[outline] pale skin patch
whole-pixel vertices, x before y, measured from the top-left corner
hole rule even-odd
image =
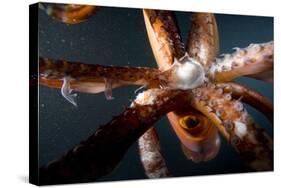
[[[67,77],[64,77],[63,80],[63,84],[61,89],[61,93],[62,95],[65,99],[76,107],[78,106],[75,100],[75,98],[77,95],[76,93],[72,93],[73,90],[70,88],[70,84],[71,78]]]

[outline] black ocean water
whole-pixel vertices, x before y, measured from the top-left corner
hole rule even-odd
[[[47,16],[43,10],[39,10],[39,56],[57,59],[65,59],[71,61],[77,61],[91,64],[157,67],[152,53],[145,28],[142,11],[138,9],[101,7],[98,13],[85,22],[74,25],[68,25],[59,22]],[[138,88],[132,86],[113,90],[114,100],[106,100],[103,93],[94,95],[90,94],[79,93],[77,98],[78,108],[72,105],[62,97],[59,90],[40,86],[39,93],[39,162],[40,166],[59,157],[72,147],[88,137],[101,125],[109,121],[114,115],[118,115],[135,97],[134,91]],[[216,158],[208,162],[194,163],[186,159],[181,150],[180,143],[168,122],[167,118],[163,117],[156,125],[160,137],[162,150],[168,167],[173,176],[183,176],[245,172],[247,171],[237,153],[222,139],[221,150]],[[216,14],[217,23],[219,28],[220,42],[220,53],[231,53],[233,47],[245,47],[251,43],[267,42],[273,40],[273,18],[267,17]],[[138,155],[137,144],[134,144],[116,169],[111,174],[99,180],[120,180],[141,179],[145,177]],[[273,85],[263,82],[248,78],[239,78],[237,81],[246,85],[273,100]],[[190,12],[176,12],[177,20],[183,40],[185,41],[190,27]],[[260,113],[254,109],[247,106],[254,119],[272,135],[273,131],[270,122]]]

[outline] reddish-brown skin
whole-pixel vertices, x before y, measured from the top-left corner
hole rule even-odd
[[[143,165],[146,174],[148,178],[157,178],[166,177],[170,176],[170,172],[169,172],[167,167],[163,156],[161,152],[160,143],[158,135],[155,128],[153,127],[152,127],[142,135],[138,140],[140,155],[141,161]]]
[[[216,20],[213,14],[203,13],[194,13],[191,18],[192,25],[191,28],[191,32],[189,32],[187,44],[186,46],[187,52],[190,56],[194,58],[203,64],[206,69],[210,66],[212,62],[217,55],[219,48],[219,40],[218,31],[217,27]]]
[[[255,123],[244,107],[242,103],[232,98],[229,98],[229,92],[225,91],[223,86],[212,84],[207,84],[207,87],[200,87],[194,90],[193,89],[194,97],[191,104],[196,110],[201,112],[215,124],[221,133],[231,144],[240,154],[245,161],[252,169],[261,170],[273,170],[273,154],[272,152],[273,148],[272,144],[272,140],[263,129],[259,128]],[[246,130],[241,130],[241,128],[246,128]]]
[[[96,13],[97,8],[96,6],[86,5],[68,5],[62,4],[60,5],[47,5],[46,10],[46,11],[48,14],[50,16],[58,20],[67,24],[76,24],[82,22],[86,20],[91,16]]]
[[[41,167],[39,172],[40,182],[42,185],[47,184],[70,183],[79,182],[86,182],[95,180],[100,177],[106,175],[112,171],[123,157],[130,145],[137,141],[138,138],[143,134],[161,117],[170,111],[182,108],[184,104],[190,100],[190,93],[181,91],[169,90],[162,90],[156,89],[155,92],[156,99],[154,104],[146,105],[136,104],[126,110],[118,116],[114,117],[110,122],[100,128],[86,140],[81,142],[81,143],[70,150],[63,156],[45,166]]]
[[[160,71],[156,69],[146,68],[138,67],[140,68],[126,67],[107,66],[99,65],[87,64],[76,62],[70,62],[62,60],[55,60],[39,57],[39,66],[40,84],[45,85],[49,87],[60,88],[62,87],[63,79],[65,77],[70,77],[72,81],[71,82],[71,88],[76,91],[86,92],[83,89],[83,84],[99,84],[97,83],[104,84],[104,79],[110,79],[114,81],[113,88],[123,85],[146,85],[150,87],[157,87],[161,84],[161,80],[159,79]],[[87,91],[91,93],[92,89]],[[100,92],[104,90],[98,91]]]
[[[72,149],[67,155],[56,161],[53,165],[42,168],[43,180],[55,183],[61,180],[76,181],[88,181],[109,173],[121,159],[127,148],[143,134],[162,116],[171,111],[180,111],[187,112],[197,110],[197,114],[208,119],[208,123],[215,126],[241,156],[248,166],[257,171],[273,169],[272,139],[266,133],[255,124],[240,101],[246,102],[261,111],[270,118],[272,113],[272,104],[261,95],[243,86],[232,83],[224,83],[240,76],[248,76],[269,81],[273,67],[273,42],[262,44],[253,45],[213,62],[218,50],[218,33],[214,15],[207,13],[195,13],[192,17],[192,25],[186,49],[186,54],[172,13],[168,11],[144,10],[144,18],[149,38],[156,61],[161,71],[169,70],[175,59],[181,58],[184,54],[198,61],[205,69],[207,78],[205,83],[197,88],[187,91],[171,90],[160,87],[171,79],[162,75],[160,80],[160,70],[148,68],[136,68],[106,67],[95,65],[75,64],[59,60],[55,65],[47,59],[40,59],[40,84],[57,88],[61,87],[61,81],[65,76],[73,78],[70,83],[72,89],[82,92],[94,93],[88,84],[79,90],[84,81],[92,83],[102,83],[104,78],[110,79],[121,85],[134,84],[146,85],[150,87],[159,87],[163,89],[148,90],[155,99],[152,104],[147,105],[134,102],[132,107],[113,120],[85,142],[81,143],[85,150]],[[158,138],[153,130],[141,138],[140,143],[145,143],[153,147],[153,152],[160,152]],[[164,159],[160,155],[161,163],[152,160],[143,163],[146,171],[157,175],[158,166],[165,168]],[[105,153],[97,154],[106,157],[102,158],[88,157],[99,152],[102,145]],[[92,168],[82,168],[91,163]],[[140,153],[149,151],[143,147]],[[125,142],[116,142],[115,138],[120,139]],[[146,168],[146,165],[156,165],[151,168]],[[172,120],[176,122],[179,120],[177,116]],[[104,91],[105,87],[97,91]],[[137,76],[130,77],[131,73]],[[214,80],[217,84],[212,83]]]
[[[273,122],[273,106],[271,101],[270,101],[265,97],[261,95],[261,94],[242,85],[234,83],[235,82],[232,82],[228,83],[217,83],[216,85],[219,87],[223,88],[225,93],[231,93],[231,95],[234,99],[238,99],[245,103],[246,103],[252,106],[263,113],[263,114],[267,116],[268,119],[272,122]]]
[[[146,9],[143,10],[144,18],[148,35],[153,52],[155,58],[160,70],[165,70],[169,69],[171,65],[174,61],[174,58],[181,58],[185,53],[184,45],[181,40],[177,26],[174,20],[175,18],[174,14],[168,11],[154,10],[150,10]]]

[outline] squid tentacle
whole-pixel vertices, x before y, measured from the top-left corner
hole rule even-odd
[[[244,160],[248,166],[255,170],[273,170],[273,151],[272,140],[263,129],[259,128],[253,121],[251,117],[247,112],[243,106],[242,103],[234,99],[229,100],[228,98],[225,98],[225,93],[222,88],[218,88],[213,84],[209,84],[205,87],[198,88],[193,90],[193,99],[191,105],[197,110],[201,112],[213,122],[217,127],[222,134],[231,144]]]
[[[152,10],[144,9],[143,11],[146,28],[148,36],[153,52],[155,58],[157,63],[161,70],[166,70],[170,68],[170,66],[174,61],[174,59],[179,59],[185,55],[184,43],[182,43],[178,28],[172,12],[168,11],[156,10]]]
[[[229,54],[225,54],[223,58],[218,59],[212,64],[208,73],[211,79],[217,82],[225,82],[230,81],[238,77],[244,76],[248,76],[259,79],[264,80],[272,80],[273,66],[273,57],[274,51],[273,53],[274,45],[272,40],[271,42],[258,44],[250,44],[247,48],[241,49],[237,48],[235,53]]]
[[[187,52],[191,57],[195,59],[199,62],[204,66],[205,70],[207,70],[216,56],[218,52],[219,48],[219,41],[218,30],[215,17],[213,14],[209,13],[193,13],[191,19],[192,23],[191,30],[189,31],[187,44],[186,47]]]
[[[53,18],[61,22],[68,24],[76,24],[82,22],[86,20],[91,16],[96,13],[97,9],[97,7],[96,6],[88,5],[78,5],[72,4],[68,5],[64,4],[55,4],[57,5],[46,3],[40,3],[40,8],[44,10],[45,10],[46,13]]]
[[[79,92],[98,93],[107,90],[111,88],[115,88],[124,85],[146,85],[150,87],[159,87],[161,81],[160,78],[161,73],[158,69],[148,68],[119,67],[98,65],[86,64],[75,62],[69,62],[61,60],[53,60],[45,58],[40,58],[39,61],[40,84],[45,85],[49,87],[60,88],[62,87],[64,77],[68,77],[72,80],[70,84],[71,88],[72,89]]]
[[[122,114],[114,118],[107,124],[99,128],[93,135],[70,150],[62,157],[40,168],[40,182],[43,184],[50,184],[92,181],[111,172],[122,159],[128,148],[142,135],[161,117],[170,111],[178,109],[189,103],[191,92],[176,90],[169,90],[151,89],[146,91],[145,90],[146,95],[140,94],[131,106],[125,110]],[[144,104],[139,102],[143,100],[143,96],[148,96],[149,98]]]
[[[171,176],[171,175],[166,165],[166,163],[161,151],[160,143],[158,135],[156,129],[153,127],[147,131],[138,139],[138,143],[141,162],[142,162],[145,172],[148,178],[156,178],[167,177]]]
[[[108,89],[124,85],[145,85],[151,88],[157,88],[162,87],[187,90],[196,87],[204,82],[204,71],[201,65],[195,62],[189,62],[177,63],[168,70],[163,72],[157,69],[140,67],[135,68],[131,67],[121,67],[86,64],[75,62],[69,62],[61,60],[53,60],[45,58],[40,58],[39,61],[40,84],[52,87],[61,88],[63,77],[67,77],[71,78],[71,89],[81,92],[96,93],[103,91],[111,91]],[[186,74],[187,70],[190,74]],[[110,83],[107,82],[111,79]]]
[[[216,86],[224,89],[224,92],[228,93],[230,93],[225,96],[230,98],[229,99],[232,97],[236,99],[240,99],[241,97],[241,101],[246,103],[252,106],[263,113],[272,123],[273,121],[273,106],[272,102],[265,97],[263,96],[259,93],[247,87],[236,83],[231,82],[227,83],[217,83]]]
[[[166,165],[165,160],[161,152],[161,148],[159,138],[156,129],[152,127],[142,135],[138,140],[139,156],[144,169],[145,173],[148,178],[155,178],[166,177],[171,176]],[[140,93],[135,101],[139,104],[144,105],[150,103],[154,103],[150,100],[154,100],[153,99],[151,92],[142,92],[144,93]],[[134,103],[132,103],[132,106],[134,106]]]

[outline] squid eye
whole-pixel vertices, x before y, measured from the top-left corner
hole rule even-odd
[[[199,125],[200,122],[198,118],[194,116],[190,115],[184,117],[180,119],[179,120],[179,124],[180,124],[182,128],[186,129],[190,129],[194,128]]]

